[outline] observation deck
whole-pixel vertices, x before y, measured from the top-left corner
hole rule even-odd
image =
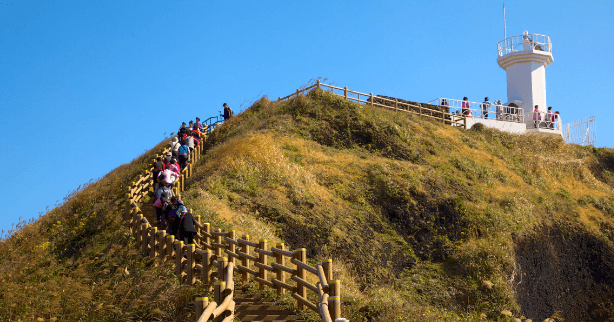
[[[497,61],[500,67],[506,70],[511,66],[520,63],[538,63],[546,67],[553,62],[552,49],[552,44],[548,36],[537,34],[530,34],[526,31],[524,31],[523,35],[513,36],[509,37],[498,43],[498,57]]]

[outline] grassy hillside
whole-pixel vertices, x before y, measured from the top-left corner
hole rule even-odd
[[[75,191],[65,198],[65,202],[34,222],[29,223],[21,222],[12,236],[0,243],[0,321],[186,321],[193,311],[188,306],[193,300],[193,293],[204,294],[203,289],[182,287],[169,267],[153,267],[153,262],[147,258],[143,258],[135,247],[135,240],[122,222],[126,188],[148,165],[154,153],[150,152],[139,157],[129,164],[121,166],[98,181]],[[168,142],[163,142],[151,151],[158,150]]]
[[[318,91],[288,101],[271,102],[264,98],[217,129],[207,142],[209,152],[201,159],[181,199],[215,227],[231,228],[254,237],[284,242],[292,248],[307,247],[311,259],[334,258],[335,277],[342,280],[343,315],[355,321],[451,321],[506,320],[499,315],[502,309],[540,321],[554,314],[570,321],[609,321],[613,319],[614,241],[614,154],[611,150],[567,145],[560,139],[513,135],[480,127],[466,131],[409,115],[361,106]],[[59,322],[99,319],[105,321],[182,321],[190,317],[188,302],[203,289],[180,287],[169,267],[153,267],[152,262],[139,256],[130,233],[122,227],[120,208],[126,186],[152,157],[146,154],[75,194],[70,200],[32,224],[26,225],[0,244],[0,320],[10,321],[57,318]]]

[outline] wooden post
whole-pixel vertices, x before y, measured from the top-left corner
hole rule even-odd
[[[201,239],[202,237],[202,235],[200,227],[196,226],[195,228],[197,236],[198,235]],[[198,224],[201,224],[201,216],[199,215],[195,215],[193,216],[195,220]],[[194,214],[193,213],[192,209],[190,209],[190,213]]]
[[[209,285],[211,272],[211,263],[212,251],[209,249],[204,249],[203,252],[202,261],[202,265],[203,269],[201,273],[201,281],[202,281],[204,285]]]
[[[340,318],[341,316],[340,293],[340,280],[333,280],[329,282],[329,292],[330,294],[328,300],[329,313],[333,321]]]
[[[317,89],[320,89],[320,80],[317,80]]]
[[[398,100],[399,99],[395,98],[395,110],[398,110]]]
[[[268,271],[263,268],[259,268],[259,277],[262,279],[267,280],[267,272]],[[262,250],[267,250],[268,241],[266,240],[260,240],[258,248]],[[267,261],[267,255],[260,253],[259,254],[259,263],[266,265]],[[261,282],[259,282],[259,289],[263,290],[266,286]]]
[[[226,257],[218,257],[217,260],[217,264],[218,280],[220,280],[227,281],[228,277],[227,274],[228,258]]]
[[[163,230],[158,232],[158,238],[159,250],[158,248],[159,263],[162,264],[165,262],[166,254],[166,231]]]
[[[298,88],[296,91],[296,96],[297,98],[300,94],[300,90]]]
[[[147,223],[142,223],[141,226],[141,233],[142,237],[141,248],[142,256],[145,257],[148,255],[148,230],[149,224]]]
[[[423,106],[419,105],[419,113],[420,119],[422,116],[422,107]]]
[[[276,268],[276,279],[282,282],[283,283],[285,283],[285,273],[283,270],[279,269]],[[284,266],[285,264],[285,259],[283,255],[279,253],[276,253],[276,263],[279,265]],[[276,290],[278,295],[285,293],[285,288],[281,287],[280,285],[276,285]],[[277,248],[281,250],[284,250],[285,246],[283,243],[281,243],[276,245],[276,249]]]
[[[188,244],[187,246],[186,244],[187,260],[186,268],[187,278],[187,284],[191,286],[193,286],[195,282],[194,269],[195,271],[195,257],[194,259],[195,251],[195,244]]]
[[[344,99],[347,100],[348,100],[348,92],[347,87],[344,87]]]
[[[229,251],[233,253],[234,254],[236,254],[236,246],[234,243],[230,243],[229,241],[228,246]],[[235,232],[235,230],[231,230],[228,234],[228,238],[233,239],[231,240],[236,241]],[[230,255],[229,256],[229,262],[233,263],[233,266],[235,263],[235,257]]]
[[[241,244],[241,250],[244,254],[249,255],[250,255],[250,250],[249,245],[245,244]],[[243,266],[249,269],[250,267],[250,261],[247,257],[242,257],[242,266]],[[245,271],[244,271],[240,274],[242,274],[242,279],[243,283],[247,283],[249,279],[249,274]],[[242,239],[248,241],[249,241],[249,235],[243,235]]]
[[[306,248],[296,249],[295,253],[299,261],[306,264]],[[307,299],[307,290],[302,284],[298,283],[297,284],[297,295],[305,299]],[[297,277],[302,278],[300,279],[306,280],[306,270],[301,267],[297,265]],[[305,307],[305,305],[297,301],[298,307],[299,310],[303,310]]]
[[[211,231],[210,230],[210,223],[205,223],[203,224],[204,228],[204,232],[203,237],[202,235],[205,244],[210,245],[211,245],[210,237],[207,235],[210,235]],[[205,245],[204,247],[206,247]]]
[[[126,193],[125,197],[126,199],[125,203],[125,207],[124,220],[128,221],[128,220],[132,219],[130,217],[132,210],[132,203],[130,193]]]
[[[222,303],[223,299],[223,292],[226,286],[226,282],[222,280],[217,280],[219,281],[214,282],[214,299],[218,306]],[[221,322],[224,314],[220,314],[220,315],[212,320],[215,322]]]
[[[372,108],[374,105],[374,97],[373,93],[370,93],[370,101]]]
[[[141,224],[143,216],[142,214],[137,212],[135,215],[134,224],[134,230],[137,240],[137,247],[140,247],[142,241],[141,228]],[[136,209],[135,207],[135,211],[137,211]]]
[[[283,98],[280,97],[278,97],[278,101],[279,101]]]
[[[181,283],[182,274],[183,250],[183,246],[184,242],[182,241],[175,241],[175,258],[176,274],[180,281]]]
[[[326,259],[322,261],[322,265],[324,272],[327,283],[333,279],[333,270],[332,259]]]
[[[150,247],[149,254],[150,258],[155,259],[157,256],[157,227],[151,227],[149,230],[149,234],[150,242],[149,240]]]
[[[208,305],[209,304],[208,297],[196,297],[195,300],[195,321],[199,321],[200,317]]]
[[[215,244],[218,244],[214,246],[215,252],[216,257],[221,257],[222,255],[222,248],[217,245],[222,245],[222,239],[221,235],[217,234],[214,236],[215,240]],[[221,229],[217,228],[219,229],[216,229],[216,232],[221,233]]]
[[[171,260],[174,258],[175,252],[174,240],[174,236],[170,235],[166,237],[166,241],[167,245],[166,246],[166,256],[167,260]]]

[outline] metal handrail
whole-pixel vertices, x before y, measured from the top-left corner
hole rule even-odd
[[[510,53],[525,50],[525,44],[531,47],[535,50],[538,50],[546,52],[552,52],[552,44],[549,37],[545,35],[537,34],[529,34],[525,31],[524,35],[512,36],[507,38],[497,43],[498,49],[498,56],[501,57]]]
[[[541,111],[537,112],[536,111],[533,111],[525,113],[525,119],[532,122],[534,124],[534,128],[546,129],[555,130],[563,130],[562,124],[562,120],[559,114],[555,114],[554,112],[550,113]]]
[[[427,103],[429,104],[449,107],[451,113],[458,115],[465,115],[468,117],[479,119],[487,119],[508,122],[515,122],[520,123],[524,122],[524,111],[522,108],[495,104],[491,103],[484,108],[484,103],[465,101],[469,104],[469,108],[463,108],[463,100],[444,98],[438,98]]]

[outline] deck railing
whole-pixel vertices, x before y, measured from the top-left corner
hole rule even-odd
[[[513,52],[526,50],[531,48],[531,47],[535,50],[539,50],[547,52],[552,52],[552,45],[549,37],[544,35],[536,34],[529,34],[525,31],[524,35],[513,36],[509,37],[502,41],[498,42],[498,56],[500,57]],[[528,48],[525,47],[527,44]]]
[[[524,110],[521,108],[501,105],[492,103],[487,104],[476,102],[445,98],[438,98],[429,102],[429,104],[449,107],[451,113],[458,115],[466,115],[473,118],[522,123],[524,122]],[[466,102],[469,106],[469,108],[463,108],[463,102]]]
[[[153,188],[153,166],[149,166],[139,178],[129,186],[126,196],[125,218],[129,228],[136,238],[138,248],[143,255],[154,259],[157,266],[168,261],[174,263],[176,275],[183,284],[194,285],[198,279],[204,285],[214,285],[214,302],[209,303],[207,297],[196,298],[195,309],[198,322],[204,322],[212,318],[217,322],[230,322],[234,316],[234,272],[241,273],[242,282],[257,281],[260,289],[267,287],[273,288],[280,294],[290,291],[299,309],[308,308],[318,313],[323,322],[341,321],[340,280],[333,280],[333,264],[330,258],[314,266],[308,265],[306,249],[287,250],[283,243],[270,247],[267,240],[252,242],[249,235],[236,236],[235,230],[224,232],[219,229],[212,231],[209,223],[201,223],[201,216],[194,215],[197,231],[194,244],[187,245],[155,227],[144,216],[138,204]],[[189,156],[189,164],[181,173],[173,186],[173,193],[178,196],[185,190],[185,180],[193,174],[193,166],[204,152],[205,137]],[[309,300],[308,290],[315,294],[316,302]],[[166,148],[155,157],[165,155],[171,148]]]

